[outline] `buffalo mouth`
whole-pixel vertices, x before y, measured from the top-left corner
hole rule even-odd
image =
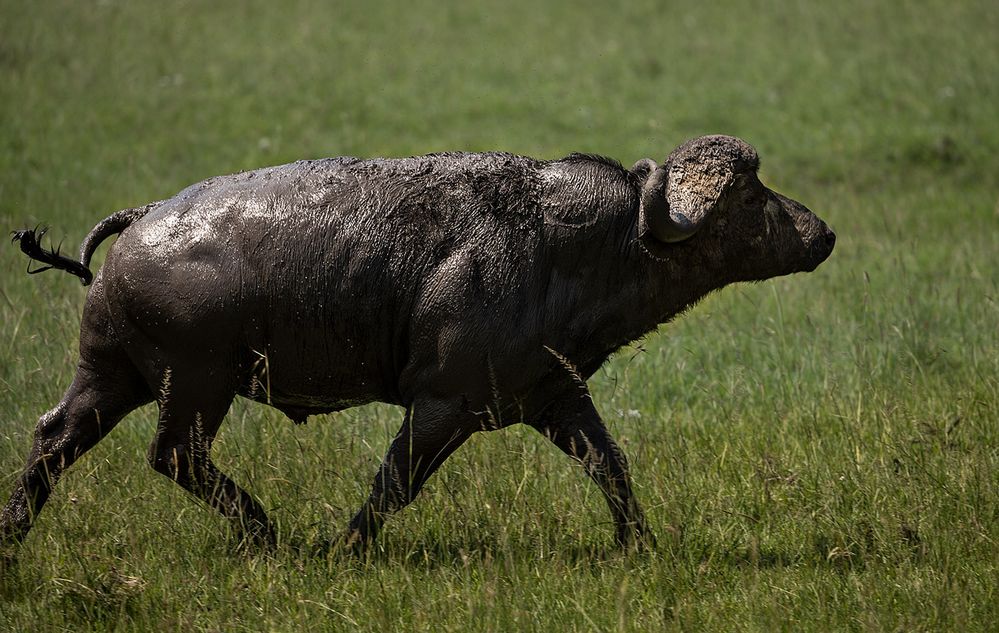
[[[829,227],[824,227],[823,233],[812,243],[808,259],[809,263],[805,271],[812,272],[832,254],[836,241],[836,235]]]

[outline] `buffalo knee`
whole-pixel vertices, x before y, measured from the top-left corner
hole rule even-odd
[[[161,446],[154,442],[150,447],[147,456],[148,463],[155,471],[176,481],[190,472],[190,461],[187,449],[183,443],[170,446]]]

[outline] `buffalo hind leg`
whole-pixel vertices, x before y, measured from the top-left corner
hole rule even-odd
[[[34,520],[48,499],[61,474],[81,456],[108,434],[126,414],[152,400],[151,393],[138,372],[123,355],[104,358],[99,368],[81,360],[71,385],[58,405],[41,417],[34,432],[33,444],[24,469],[16,483],[11,498],[0,513],[0,545],[20,543],[29,531]]]
[[[356,551],[362,550],[373,541],[387,516],[403,508],[413,500],[427,480],[452,453],[469,437],[468,416],[443,401],[418,401],[408,409],[403,425],[392,442],[375,478],[370,496],[349,524],[346,545]]]
[[[627,548],[654,545],[654,538],[647,528],[643,512],[634,496],[626,458],[607,430],[593,404],[588,392],[580,390],[550,405],[532,425],[565,453],[581,463],[588,474],[599,487],[607,502],[615,523],[617,543]]]
[[[153,469],[171,479],[191,494],[217,510],[229,521],[244,539],[259,545],[273,545],[276,541],[276,531],[259,503],[218,468],[211,459],[210,453],[213,441],[235,395],[234,389],[218,385],[218,381],[206,377],[199,371],[168,371],[162,377],[159,424],[148,454],[149,462]]]

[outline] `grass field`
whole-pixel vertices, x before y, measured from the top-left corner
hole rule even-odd
[[[346,154],[395,156],[451,149],[498,149],[547,158],[585,150],[631,161],[664,155],[686,138],[707,133],[738,134],[759,148],[764,182],[806,203],[835,228],[840,239],[831,259],[815,273],[725,289],[636,347],[623,349],[591,382],[596,403],[624,448],[660,546],[644,555],[612,550],[612,528],[601,496],[580,470],[532,431],[516,428],[475,437],[450,460],[413,505],[390,521],[370,559],[312,556],[306,546],[340,530],[362,501],[401,412],[374,405],[315,419],[302,428],[262,406],[237,401],[216,444],[217,461],[270,507],[287,543],[269,554],[242,555],[223,521],[145,465],[156,409],[140,409],[67,473],[13,566],[0,572],[0,631],[577,630],[994,631],[999,618],[999,18],[995,2],[752,2],[670,6],[653,3],[507,2],[492,8],[464,2],[0,2],[0,230],[48,223],[72,251],[95,222],[120,208],[161,199],[204,177],[303,158]],[[11,245],[0,250],[0,504],[21,468],[37,417],[57,402],[73,374],[83,289],[67,274],[24,275],[24,257]]]

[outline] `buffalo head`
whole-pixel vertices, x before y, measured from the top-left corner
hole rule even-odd
[[[758,179],[759,158],[754,148],[738,138],[716,135],[697,138],[680,145],[660,166],[650,159],[640,160],[631,170],[644,179],[639,214],[639,237],[655,251],[664,245],[688,245],[706,255],[710,261],[725,269],[729,281],[760,280],[775,276],[813,270],[831,254],[836,237],[826,224],[801,204],[769,189]]]

